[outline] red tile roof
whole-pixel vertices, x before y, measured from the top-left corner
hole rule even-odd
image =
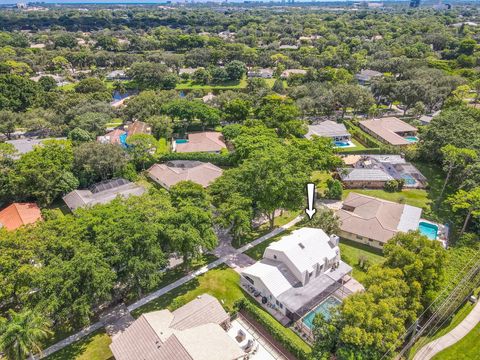
[[[4,227],[9,231],[14,230],[24,225],[35,223],[38,220],[42,219],[41,213],[39,207],[34,203],[13,203],[1,211],[0,212],[0,224]]]

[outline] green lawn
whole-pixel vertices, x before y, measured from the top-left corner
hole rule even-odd
[[[168,142],[166,138],[160,138],[158,141],[158,143],[156,151],[156,155],[160,156],[166,154],[170,152],[170,145],[169,140]]]
[[[46,360],[113,360],[114,358],[109,346],[111,342],[110,338],[102,329],[93,333],[81,340],[72,344],[61,350],[47,357]]]
[[[314,171],[311,176],[311,180],[316,186],[316,190],[319,195],[323,195],[324,193],[327,188],[327,181],[332,178],[331,174],[329,172],[325,171]]]
[[[379,189],[346,189],[343,193],[343,200],[350,192],[354,192],[395,202],[399,203],[403,203],[414,206],[429,210],[431,201],[426,190],[414,189],[410,189],[399,192],[387,192],[383,190]]]
[[[349,240],[341,239],[340,245],[340,249],[341,259],[348,264],[353,267],[352,275],[355,279],[361,283],[365,280],[366,272],[368,266],[376,264],[382,262],[384,259],[381,251],[368,246],[363,244],[359,244]],[[362,268],[360,264],[362,259],[363,263],[366,265]]]
[[[358,151],[368,149],[363,145],[359,142],[359,141],[352,137],[351,140],[351,141],[355,146],[355,147],[337,148],[337,149],[339,153],[353,151]]]
[[[432,358],[432,360],[467,360],[480,359],[480,322],[474,329],[457,343],[441,352]]]

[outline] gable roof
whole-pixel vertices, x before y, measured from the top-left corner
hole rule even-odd
[[[222,139],[222,134],[219,132],[208,131],[204,132],[192,133],[188,135],[188,141],[184,143],[176,143],[175,151],[180,153],[193,152],[218,152],[227,147],[226,146]]]
[[[222,175],[223,171],[222,169],[210,163],[205,163],[198,161],[190,161],[179,160],[175,161],[171,161],[164,164],[155,164],[147,170],[148,176],[167,189],[181,181],[187,181],[189,180],[206,187],[211,184],[214,180]]]
[[[72,211],[80,207],[91,206],[98,204],[104,204],[114,200],[117,196],[128,197],[134,195],[138,196],[142,195],[145,191],[143,187],[121,178],[107,181],[95,184],[89,190],[75,190],[65,195],[63,199],[66,204]]]
[[[37,221],[42,219],[41,212],[37,204],[33,203],[13,203],[1,211],[0,212],[0,228],[3,227],[8,230],[11,231],[25,225],[34,223]]]
[[[401,132],[416,132],[418,129],[414,127],[395,117],[387,117],[389,118],[384,118],[369,120],[360,121],[359,124],[374,133],[381,137],[384,141],[393,145],[407,145],[412,144],[401,136],[396,133]]]
[[[380,72],[373,70],[367,69],[363,69],[365,70],[362,70],[358,73],[355,76],[357,80],[366,81],[370,81],[372,78],[384,75]]]
[[[326,120],[316,125],[308,125],[308,131],[305,137],[309,139],[315,135],[321,137],[327,137],[346,136],[350,136],[350,135],[344,124],[341,124],[330,120]]]
[[[330,237],[321,229],[304,227],[294,231],[290,234],[283,237],[278,241],[273,242],[265,249],[265,254],[272,250],[282,252],[290,261],[293,266],[301,273],[312,270],[313,266],[318,263],[323,263],[325,258],[330,259],[335,258],[337,254],[330,244]]]
[[[343,231],[382,242],[386,242],[398,232],[403,231],[416,230],[420,220],[422,209],[408,205],[396,203],[352,192],[351,192],[344,201],[342,209],[336,212],[341,224],[339,228]]]
[[[168,310],[162,310],[144,314],[131,325],[126,331],[114,338],[110,347],[117,360],[232,360],[242,358],[245,354],[231,337],[219,326],[230,318],[220,304],[217,299],[207,294],[203,295],[172,312]]]
[[[7,140],[6,143],[8,143],[14,146],[19,155],[27,153],[33,150],[34,146],[41,145],[44,141],[51,140],[66,140],[65,136],[58,138],[45,138],[41,139],[31,138],[26,138],[11,140]]]
[[[127,125],[124,127],[129,137],[133,135],[140,134],[151,134],[152,130],[150,125],[144,122],[140,121],[135,121],[131,124]]]

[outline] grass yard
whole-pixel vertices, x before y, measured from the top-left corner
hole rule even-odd
[[[331,174],[327,171],[314,171],[311,176],[311,180],[316,186],[316,190],[318,194],[323,196],[324,193],[327,188],[327,181],[332,178]]]
[[[109,336],[102,329],[93,333],[81,340],[72,344],[61,350],[45,358],[47,360],[115,360],[109,347],[111,340]]]
[[[431,200],[429,199],[427,191],[419,189],[414,189],[404,190],[400,192],[387,192],[383,190],[379,189],[346,189],[343,193],[343,200],[350,192],[354,192],[395,202],[400,203],[404,203],[413,206],[419,207],[429,211],[430,208]]]
[[[431,360],[467,360],[480,359],[480,322],[475,328],[457,343],[434,356]]]
[[[382,262],[384,259],[382,254],[380,250],[375,249],[363,244],[359,244],[349,240],[341,239],[340,244],[340,249],[341,259],[348,264],[353,267],[352,275],[355,279],[361,283],[364,281],[366,274],[366,270],[368,266],[376,264]],[[367,265],[363,268],[359,265],[362,259]]]
[[[359,141],[352,137],[350,141],[356,146],[354,147],[349,147],[341,148],[337,148],[338,152],[340,153],[354,151],[359,151],[367,149],[364,145],[362,145]]]
[[[232,311],[234,307],[234,303],[244,296],[242,291],[239,286],[239,274],[225,265],[220,267],[213,269],[202,275],[196,278],[191,280],[182,286],[173,290],[157,299],[132,312],[132,315],[137,318],[143,313],[167,308],[170,310],[174,310],[182,306],[202,294],[207,293],[217,298],[224,306],[228,311]]]

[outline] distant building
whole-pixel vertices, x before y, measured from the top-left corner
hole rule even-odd
[[[274,73],[273,69],[269,68],[264,68],[262,69],[258,69],[250,70],[247,72],[247,76],[250,78],[258,77],[261,78],[268,79],[272,78]]]
[[[284,71],[283,71],[281,75],[281,78],[287,78],[291,76],[292,75],[306,75],[307,73],[307,71],[302,69],[288,69]]]
[[[235,340],[227,334],[226,330],[230,328],[230,318],[217,299],[208,294],[204,294],[172,312],[167,309],[143,314],[128,327],[124,332],[113,338],[110,347],[116,360],[237,360],[244,359],[246,355]]]
[[[291,45],[285,44],[287,45],[281,45],[277,48],[280,50],[298,50],[299,47],[296,45]]]
[[[416,136],[418,129],[415,127],[395,117],[391,117],[387,118],[360,121],[359,126],[365,131],[385,144],[396,146],[402,146],[409,145],[418,141]]]
[[[413,8],[418,8],[420,6],[420,2],[422,1],[418,0],[410,0],[410,7]]]
[[[383,76],[384,75],[380,72],[376,71],[367,69],[364,69],[355,75],[355,77],[359,83],[359,84],[364,85],[368,85],[375,78]]]
[[[441,111],[442,110],[439,110],[430,115],[424,115],[419,118],[419,122],[420,121],[422,125],[429,125],[432,120],[437,116],[440,115]]]
[[[106,75],[106,79],[110,81],[121,80],[127,80],[131,79],[129,78],[124,70],[116,70],[112,71]]]
[[[152,129],[150,125],[144,122],[138,120],[124,126],[124,129],[127,133],[127,138],[134,135],[138,134],[142,134],[151,135],[152,133]]]
[[[45,138],[41,139],[33,138],[24,138],[12,140],[7,140],[6,143],[13,145],[17,153],[20,155],[27,153],[33,150],[35,146],[37,146],[42,145],[45,141],[52,140],[65,140],[67,139],[63,137],[61,138]]]
[[[125,140],[124,138],[122,142],[122,137],[126,137],[126,133],[124,130],[118,129],[113,129],[115,130],[111,131],[106,134],[101,136],[97,136],[97,141],[104,144],[110,143],[111,144],[115,144],[122,145]]]
[[[198,161],[179,160],[175,160],[162,164],[155,164],[147,170],[147,176],[160,185],[168,190],[174,185],[181,181],[192,181],[207,188],[212,182],[223,174],[223,170],[215,165]]]
[[[304,136],[308,139],[310,139],[314,136],[331,138],[334,141],[350,141],[351,136],[344,124],[338,123],[334,121],[329,120],[325,120],[319,124],[313,125],[309,125],[307,134]]]
[[[201,68],[180,68],[178,74],[180,75],[185,74],[192,75],[199,69]]]
[[[174,152],[184,153],[191,152],[207,152],[218,153],[224,149],[226,149],[226,145],[223,141],[223,135],[219,132],[208,131],[206,132],[201,132],[188,134],[187,139],[177,139],[172,142],[172,147]]]
[[[120,178],[106,181],[93,185],[90,189],[82,190],[75,190],[62,197],[69,209],[73,211],[82,207],[93,206],[97,204],[105,204],[110,202],[119,196],[126,198],[130,196],[141,196],[146,191],[143,187],[124,179]]]
[[[0,228],[4,228],[9,231],[15,230],[22,226],[35,223],[37,221],[42,220],[41,212],[37,204],[33,203],[13,203],[0,211]]]

